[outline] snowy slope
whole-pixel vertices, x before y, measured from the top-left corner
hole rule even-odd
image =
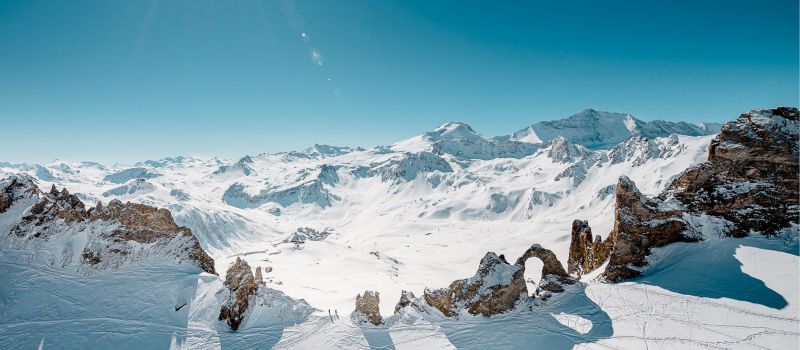
[[[705,160],[713,129],[700,132],[690,127],[644,123],[630,116],[587,110],[564,121],[536,124],[507,138],[485,137],[464,123],[453,122],[391,146],[366,149],[317,145],[302,151],[246,156],[235,160],[176,157],[126,166],[60,161],[45,165],[0,163],[0,177],[23,172],[37,177],[41,187],[65,186],[89,204],[116,199],[169,208],[178,224],[191,228],[222,274],[238,256],[254,267],[270,268],[264,279],[274,295],[263,297],[265,307],[253,313],[236,334],[216,320],[222,282],[215,276],[163,266],[126,269],[84,278],[53,271],[17,253],[0,255],[4,278],[14,282],[0,290],[5,324],[0,327],[0,348],[35,347],[44,339],[44,348],[57,347],[57,340],[80,345],[95,339],[80,330],[89,329],[122,348],[126,346],[201,348],[360,348],[378,347],[411,348],[528,348],[532,342],[550,348],[595,347],[638,348],[647,346],[678,347],[792,347],[798,343],[797,245],[785,246],[782,240],[756,239],[704,243],[720,249],[711,257],[697,246],[682,252],[684,260],[715,259],[725,270],[699,271],[723,279],[716,294],[676,288],[670,284],[690,267],[670,266],[667,258],[654,265],[646,280],[610,285],[588,281],[552,299],[543,307],[522,308],[490,319],[475,317],[443,319],[412,311],[389,319],[386,327],[373,328],[349,322],[356,295],[367,289],[381,291],[380,309],[389,317],[403,289],[421,295],[424,288],[444,287],[456,278],[472,276],[481,256],[490,251],[517,257],[534,242],[552,249],[561,261],[566,261],[573,219],[589,220],[595,233],[605,237],[613,225],[614,186],[621,175],[629,176],[646,195],[657,195],[684,169]],[[159,301],[140,312],[112,302],[134,286],[150,289],[147,294],[125,295],[125,305]],[[301,227],[328,233],[323,239],[292,243],[291,238]],[[731,284],[764,281],[751,298],[738,296]],[[107,305],[85,308],[95,297],[88,290],[113,290]],[[772,274],[764,259],[788,267]],[[38,291],[27,300],[18,295],[33,286]],[[342,317],[331,322],[326,309],[337,311]],[[693,135],[662,135],[673,128]],[[178,299],[188,304],[178,312],[173,309]],[[770,289],[772,301],[759,298]],[[310,307],[299,306],[295,300],[304,299]],[[148,343],[135,340],[149,334]],[[86,319],[72,327],[69,321]],[[538,280],[532,267],[529,278]]]

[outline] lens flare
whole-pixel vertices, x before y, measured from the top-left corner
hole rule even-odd
[[[310,53],[310,56],[313,64],[320,66],[322,66],[325,60],[324,56],[317,50],[316,49],[312,49]]]

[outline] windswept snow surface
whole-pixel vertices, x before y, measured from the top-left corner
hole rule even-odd
[[[29,251],[0,251],[0,316],[0,348],[73,348],[76,343],[87,348],[237,348],[384,348],[407,349],[561,348],[798,348],[798,244],[763,238],[713,240],[681,249],[664,247],[644,278],[619,284],[602,284],[589,279],[546,301],[527,299],[513,312],[488,318],[463,315],[456,320],[411,308],[389,318],[403,289],[421,295],[425,287],[438,288],[474,274],[481,257],[490,250],[514,260],[535,242],[553,251],[563,263],[567,258],[572,220],[588,220],[594,233],[605,237],[613,226],[614,185],[620,175],[628,175],[645,195],[659,194],[680,171],[705,160],[711,136],[674,136],[652,139],[605,138],[616,143],[609,150],[591,151],[573,144],[568,137],[556,142],[539,131],[517,139],[484,137],[465,124],[452,122],[427,133],[389,146],[366,149],[317,145],[304,151],[250,156],[234,160],[179,157],[128,165],[62,162],[41,166],[0,163],[0,176],[23,172],[39,177],[40,187],[65,186],[88,203],[118,199],[169,208],[178,223],[192,229],[222,275],[237,256],[263,269],[268,293],[236,334],[217,321],[222,280],[178,265],[136,266],[85,276],[45,266]],[[353,324],[349,317],[356,295],[366,290],[380,291],[380,308],[388,324],[378,327]],[[328,234],[320,239],[295,244],[286,239],[303,227]],[[608,134],[629,133],[634,119],[624,120]],[[0,215],[0,221],[9,220],[10,211]],[[341,317],[331,320],[328,309]]]

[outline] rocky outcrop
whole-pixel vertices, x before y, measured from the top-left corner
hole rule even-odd
[[[188,228],[177,226],[168,210],[156,208],[141,204],[125,203],[115,200],[104,206],[100,201],[96,206],[87,210],[83,202],[75,195],[69,193],[65,188],[59,191],[54,185],[48,193],[42,193],[29,177],[15,176],[0,183],[0,202],[10,206],[16,201],[26,197],[33,203],[18,223],[11,228],[10,234],[24,240],[47,241],[51,236],[68,234],[73,231],[88,232],[96,238],[79,242],[83,262],[92,267],[117,267],[128,261],[151,258],[155,256],[179,261],[188,260],[206,272],[215,274],[213,259],[204,252],[197,239]],[[63,267],[71,263],[67,249],[72,248],[68,245],[60,262]]]
[[[355,309],[350,317],[360,323],[368,322],[374,325],[380,325],[383,323],[383,319],[380,313],[379,306],[380,302],[379,293],[375,291],[366,290],[362,295],[357,295],[355,303]]]
[[[540,259],[543,263],[543,268],[541,274],[541,279],[537,286],[537,294],[545,291],[553,293],[562,292],[564,289],[564,285],[570,285],[576,283],[576,280],[567,273],[562,265],[553,252],[538,245],[534,244],[517,260],[516,265],[522,267],[523,271],[526,261],[530,258],[534,257]]]
[[[31,198],[38,195],[39,191],[32,178],[26,175],[20,175],[11,177],[0,182],[0,213],[4,213],[16,202],[23,198]]]
[[[800,202],[798,195],[798,161],[800,154],[798,139],[798,112],[796,108],[781,107],[773,109],[751,111],[724,125],[719,135],[710,143],[708,161],[685,172],[674,181],[663,197],[674,196],[691,212],[701,212],[726,219],[734,224],[728,235],[739,237],[754,233],[771,235],[797,221]]]
[[[610,254],[614,244],[609,241],[603,241],[599,235],[593,237],[591,228],[587,221],[575,220],[572,227],[571,241],[567,266],[569,274],[578,277],[578,278],[586,272],[592,271],[600,267],[606,260]]]
[[[438,155],[430,152],[409,153],[405,152],[399,157],[395,157],[383,163],[372,165],[371,169],[366,170],[365,176],[379,176],[382,180],[397,183],[404,181],[411,181],[424,174],[435,172],[448,173],[452,173],[453,169],[447,161]]]
[[[48,193],[42,194],[38,202],[31,207],[28,215],[23,216],[23,222],[14,229],[16,235],[23,235],[24,231],[22,229],[31,225],[38,226],[46,226],[52,223],[55,219],[60,219],[68,223],[85,221],[87,218],[87,212],[83,202],[75,196],[69,193],[65,188],[60,191],[53,185]],[[41,229],[35,237],[39,237],[46,231]]]
[[[416,298],[413,292],[412,292],[404,290],[401,292],[401,296],[397,304],[396,304],[394,313],[397,314],[403,309],[408,306],[413,304],[413,303]]]
[[[217,319],[224,320],[233,331],[237,330],[244,319],[247,311],[251,304],[251,298],[257,290],[258,286],[250,268],[247,262],[237,257],[236,261],[230,266],[226,274],[224,285],[228,290],[229,293],[227,298],[222,305]]]
[[[328,191],[328,190],[320,178],[307,181],[302,181],[287,187],[276,187],[270,186],[259,191],[258,194],[252,195],[250,190],[243,184],[238,182],[233,184],[227,189],[223,195],[223,202],[229,205],[239,208],[256,208],[267,203],[274,203],[283,207],[287,207],[295,203],[308,204],[315,204],[322,208],[330,207],[339,198]]]
[[[652,249],[676,242],[694,242],[698,239],[685,233],[687,223],[682,219],[683,211],[678,210],[662,209],[658,201],[652,200],[643,195],[628,177],[622,176],[618,181],[616,188],[616,197],[614,227],[609,237],[613,248],[604,275],[607,280],[614,281],[622,279],[636,277],[640,275],[639,269],[646,265],[645,257],[649,255]]]
[[[188,257],[192,260],[204,271],[215,274],[213,259],[203,251],[197,238],[193,236],[191,230],[185,227],[177,226],[169,210],[130,202],[124,203],[117,200],[113,200],[105,206],[100,202],[88,212],[90,220],[99,220],[117,222],[122,225],[117,229],[112,231],[106,236],[119,241],[132,241],[142,243],[150,243],[171,241],[177,238],[184,240]]]
[[[528,259],[533,257],[541,259],[544,263],[541,280],[538,285],[536,294],[559,292],[564,291],[564,286],[576,283],[574,279],[569,276],[553,252],[534,243],[513,265],[508,263],[503,255],[499,256],[492,252],[487,253],[481,261],[477,272],[473,277],[452,282],[448,288],[432,290],[426,289],[424,293],[424,298],[427,303],[442,312],[445,316],[452,317],[457,316],[461,310],[467,310],[470,314],[477,315],[490,316],[506,312],[512,309],[521,297],[528,295],[528,291],[524,278],[525,264]]]
[[[258,266],[255,271],[254,279],[256,283],[260,285],[264,283],[261,266]]]
[[[448,288],[433,290],[425,289],[424,298],[428,304],[437,308],[446,316],[456,316],[460,310],[467,310],[470,314],[489,316],[505,312],[513,308],[518,299],[527,292],[523,275],[524,271],[524,265],[510,265],[502,255],[498,256],[492,252],[488,252],[481,261],[477,272],[473,277],[452,282]]]
[[[561,136],[559,136],[554,139],[546,143],[545,149],[548,157],[552,159],[554,162],[563,163],[569,163],[584,158],[588,158],[592,156],[592,152],[584,147],[570,143],[567,139]]]
[[[722,234],[738,237],[754,234],[773,235],[799,221],[800,195],[798,191],[798,175],[800,152],[797,136],[800,131],[799,114],[796,108],[780,107],[773,109],[751,111],[724,125],[720,133],[710,144],[708,161],[688,169],[676,178],[667,189],[656,198],[648,198],[640,193],[633,182],[624,176],[619,179],[616,189],[614,227],[607,241],[591,240],[589,225],[579,221],[574,222],[570,249],[569,272],[579,275],[598,268],[604,260],[606,252],[610,250],[608,264],[602,276],[610,282],[639,276],[652,249],[676,242],[692,242],[703,238],[703,233],[688,224],[687,220],[703,216],[713,217],[727,223]]]
[[[306,227],[299,227],[297,230],[284,240],[284,242],[289,243],[304,243],[307,241],[321,241],[327,238],[331,234],[333,233],[332,230],[326,229],[319,231],[312,228]]]

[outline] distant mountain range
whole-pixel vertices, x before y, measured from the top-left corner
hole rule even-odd
[[[633,135],[637,135],[648,138],[664,137],[674,133],[691,136],[709,135],[718,133],[721,127],[720,123],[705,123],[693,124],[685,122],[673,122],[658,120],[647,122],[634,118],[631,114],[603,112],[589,108],[564,119],[539,122],[513,133],[509,136],[499,138],[534,143],[538,143],[552,140],[560,136],[571,142],[585,146],[592,149],[608,148],[628,138]]]
[[[782,108],[746,112],[727,124],[642,121],[625,114],[586,110],[562,120],[540,122],[503,137],[484,136],[465,123],[453,121],[391,145],[367,148],[314,145],[304,150],[246,155],[236,159],[172,157],[129,164],[59,161],[48,164],[0,163],[0,306],[0,348],[160,348],[183,349],[272,348],[353,349],[375,348],[470,349],[535,347],[569,349],[577,345],[632,349],[648,343],[668,348],[700,347],[797,348],[798,317],[797,199],[798,109]]]

